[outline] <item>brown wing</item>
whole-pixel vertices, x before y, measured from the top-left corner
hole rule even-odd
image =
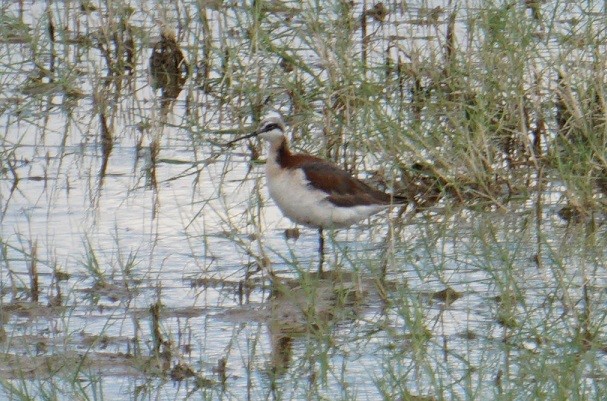
[[[306,177],[309,181],[310,185],[325,192],[330,196],[326,199],[338,206],[349,207],[360,205],[402,203],[403,200],[395,199],[391,196],[369,186],[338,167],[333,163],[320,159],[315,159],[302,163],[299,167],[303,169]]]

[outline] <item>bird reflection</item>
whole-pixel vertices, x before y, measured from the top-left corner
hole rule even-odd
[[[331,335],[331,331],[336,323],[355,318],[366,296],[368,283],[364,284],[356,274],[342,272],[323,272],[322,274],[314,273],[305,273],[297,280],[280,279],[274,276],[272,292],[268,307],[269,311],[268,327],[270,336],[271,352],[269,369],[272,374],[280,376],[288,370],[293,359],[293,348],[299,338],[317,338],[321,339]]]

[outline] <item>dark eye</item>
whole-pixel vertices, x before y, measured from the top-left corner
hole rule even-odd
[[[278,128],[278,124],[274,123],[270,123],[272,124],[269,124],[262,129],[262,132],[268,132],[277,128]]]

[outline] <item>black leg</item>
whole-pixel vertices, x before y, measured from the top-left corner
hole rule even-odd
[[[324,254],[324,238],[323,229],[319,227],[318,233],[319,231],[319,267],[318,272],[321,273],[323,272]]]

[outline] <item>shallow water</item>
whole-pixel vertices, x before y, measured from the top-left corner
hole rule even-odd
[[[420,213],[391,211],[350,229],[329,233],[326,265],[334,274],[317,277],[317,232],[302,228],[298,239],[286,239],[284,229],[292,227],[267,196],[260,163],[253,163],[246,143],[230,149],[220,145],[251,128],[254,107],[261,98],[263,112],[295,110],[284,93],[298,82],[276,66],[285,43],[309,59],[309,68],[318,73],[302,75],[300,83],[314,87],[314,80],[332,80],[331,71],[311,50],[303,29],[314,6],[270,9],[258,28],[270,32],[278,51],[255,49],[253,12],[247,7],[207,6],[206,11],[213,36],[211,82],[213,90],[205,94],[191,75],[169,111],[149,83],[148,58],[160,30],[154,19],[163,16],[180,27],[180,43],[195,72],[200,72],[204,49],[199,41],[205,29],[197,3],[177,2],[174,7],[134,3],[132,16],[120,9],[84,11],[72,2],[49,5],[58,39],[48,40],[46,4],[35,2],[21,20],[32,29],[27,41],[18,36],[1,44],[3,93],[1,98],[0,261],[2,339],[0,377],[1,398],[16,399],[121,399],[406,399],[415,395],[446,399],[536,399],[537,394],[570,399],[601,399],[605,392],[605,239],[601,217],[573,225],[557,216],[563,206],[562,183],[549,183],[542,192],[539,211],[534,193],[505,204],[454,205],[443,201]],[[379,63],[389,39],[414,49],[420,41],[440,50],[446,27],[445,10],[426,4],[408,9],[390,8],[388,23],[368,22],[370,64]],[[108,78],[101,49],[71,40],[110,34],[122,17],[129,21],[138,53],[133,76]],[[321,101],[316,102],[317,110],[296,113],[294,143],[299,148],[318,152],[318,136],[326,117],[318,118]],[[106,117],[111,136],[111,150],[104,141],[100,115]],[[223,49],[231,53],[231,73],[222,75]],[[56,79],[38,76],[54,57]],[[2,15],[19,21],[19,5],[7,6]],[[468,14],[457,19],[457,32],[464,36]],[[369,170],[376,171],[381,155],[369,155]],[[558,381],[567,371],[574,376],[566,386]],[[386,119],[398,111],[386,100]],[[448,300],[440,295],[446,288],[457,292]],[[339,4],[320,17],[336,17]],[[66,86],[82,95],[68,96]],[[432,23],[432,9],[442,23]]]

